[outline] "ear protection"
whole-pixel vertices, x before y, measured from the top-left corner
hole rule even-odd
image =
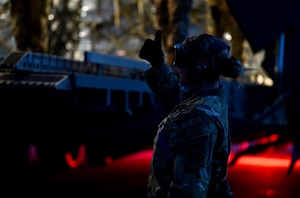
[[[195,59],[194,57],[190,57],[186,52],[184,49],[182,44],[180,43],[175,45],[174,46],[174,55],[173,66],[176,67],[181,68],[185,66],[188,66],[188,68],[186,76],[189,81],[193,82],[197,82],[201,80],[207,73],[210,69],[210,65],[205,59],[201,58],[199,58]]]
[[[210,69],[210,65],[208,63],[205,59],[200,58],[196,60],[198,61],[194,61],[194,63],[189,64],[188,69],[186,75],[187,79],[192,82],[194,83],[198,82],[205,77]]]

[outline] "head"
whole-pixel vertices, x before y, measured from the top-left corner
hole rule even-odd
[[[223,40],[215,36],[207,34],[202,34],[190,37],[189,37],[181,43],[174,45],[174,57],[173,66],[179,68],[179,75],[183,84],[187,85],[203,83],[203,82],[210,83],[214,83],[219,80],[220,76],[223,75],[227,77],[236,78],[241,74],[242,68],[240,61],[234,58],[230,54],[230,46]]]

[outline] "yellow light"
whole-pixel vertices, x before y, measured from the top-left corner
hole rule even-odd
[[[264,84],[264,79],[265,79],[263,75],[261,74],[257,74],[256,78],[256,82],[259,84]]]
[[[223,38],[228,41],[231,41],[232,39],[232,35],[228,32],[224,32],[223,34]]]

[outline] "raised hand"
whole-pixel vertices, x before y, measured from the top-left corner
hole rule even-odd
[[[152,66],[153,67],[159,67],[163,64],[164,60],[164,54],[162,50],[161,37],[162,33],[161,30],[157,30],[155,35],[155,39],[154,40],[150,39],[146,39],[140,50],[139,55],[140,58],[148,61]]]

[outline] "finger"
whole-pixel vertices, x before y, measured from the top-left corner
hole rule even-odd
[[[161,39],[162,31],[161,30],[157,30],[155,35],[155,39],[154,40],[157,45],[161,45]]]

